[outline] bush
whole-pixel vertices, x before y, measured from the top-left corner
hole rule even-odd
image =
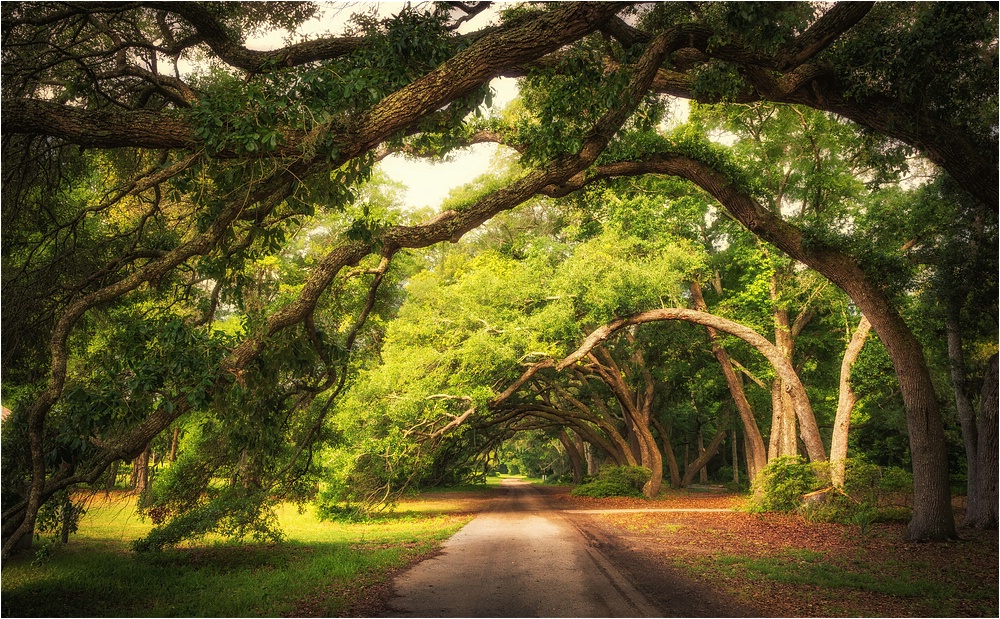
[[[823,485],[823,481],[814,468],[800,456],[784,456],[771,461],[758,475],[753,482],[754,495],[748,507],[751,512],[761,512],[772,511],[791,512],[800,506],[803,495],[818,489]]]
[[[888,505],[888,495],[912,491],[912,476],[904,470],[894,467],[883,468],[860,459],[848,459],[845,466],[845,485],[840,489],[829,488],[828,463],[809,464],[801,456],[779,458],[769,463],[753,482],[755,494],[747,508],[752,512],[778,511],[787,512],[796,511],[811,522],[833,522],[859,525],[864,533],[872,523],[906,519],[910,509]],[[830,491],[820,502],[803,503],[803,496],[822,487],[828,487]]]
[[[723,484],[732,482],[733,476],[733,468],[729,465],[723,465],[717,469],[714,473],[710,473],[710,479],[716,483]]]
[[[845,482],[841,492],[832,493],[824,504],[803,507],[799,510],[811,521],[859,525],[864,533],[868,524],[878,522],[904,521],[909,519],[911,512],[910,508],[889,504],[889,497],[893,494],[912,492],[912,477],[909,472],[897,467],[882,467],[858,458],[847,459],[845,466]]]
[[[651,473],[648,469],[638,466],[614,466],[602,468],[597,479],[580,485],[571,492],[575,496],[585,496],[599,498],[618,496],[642,496],[642,488],[651,477]]]

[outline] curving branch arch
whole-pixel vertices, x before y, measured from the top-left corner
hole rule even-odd
[[[791,398],[796,415],[801,425],[801,434],[810,460],[815,462],[826,461],[826,455],[813,412],[806,393],[792,365],[773,344],[752,329],[730,320],[704,312],[683,308],[663,308],[640,313],[613,321],[593,331],[578,349],[556,364],[556,370],[562,370],[571,366],[583,358],[593,349],[617,331],[629,326],[658,321],[677,320],[714,328],[738,337],[753,346],[765,356],[782,379]]]

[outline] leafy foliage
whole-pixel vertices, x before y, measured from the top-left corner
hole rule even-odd
[[[752,512],[781,511],[788,512],[795,510],[801,503],[803,495],[818,489],[824,482],[817,476],[815,467],[800,456],[783,456],[770,461],[753,482],[754,497],[748,505],[748,509]]]
[[[248,537],[257,542],[267,541],[274,542],[283,540],[283,535],[277,525],[276,517],[267,497],[239,492],[222,493],[211,500],[186,510],[168,523],[155,527],[146,536],[135,541],[132,546],[136,552],[160,551],[183,540],[215,532],[234,539],[241,540]]]
[[[600,472],[597,479],[583,484],[573,489],[572,494],[576,496],[583,496],[601,498],[618,496],[635,497],[643,496],[642,490],[643,486],[649,479],[651,474],[649,470],[643,467],[635,466],[612,466],[603,468]]]

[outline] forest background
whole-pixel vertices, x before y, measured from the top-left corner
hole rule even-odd
[[[748,480],[784,457],[826,462],[833,486],[847,484],[847,461],[912,473],[911,539],[954,538],[951,491],[965,486],[970,526],[996,527],[997,171],[996,9],[992,4],[752,3],[657,4],[577,3],[504,6],[492,24],[458,30],[491,3],[417,5],[387,17],[360,13],[343,34],[306,38],[266,52],[243,46],[248,34],[276,27],[293,31],[317,11],[312,4],[5,3],[3,13],[3,399],[12,412],[3,429],[3,554],[41,530],[71,526],[73,488],[113,486],[127,464],[144,513],[157,525],[136,548],[160,548],[209,531],[276,540],[275,501],[318,501],[330,515],[389,502],[406,486],[439,484],[481,475],[505,460],[582,479],[603,463],[647,468],[646,495],[705,476]],[[453,192],[437,209],[400,210],[400,188],[375,170],[391,153],[437,159],[484,141],[502,144],[488,174]],[[519,97],[501,110],[491,106],[490,79],[519,78]],[[671,96],[692,100],[687,119],[670,118]],[[182,75],[176,63],[194,59],[205,69]]]

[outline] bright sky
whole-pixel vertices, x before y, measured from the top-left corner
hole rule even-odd
[[[453,188],[466,184],[487,171],[499,147],[494,144],[479,144],[454,153],[447,161],[413,160],[394,154],[380,162],[379,167],[388,177],[401,183],[408,188],[403,197],[406,210],[418,209],[426,206],[437,207]],[[341,34],[348,19],[355,13],[366,13],[375,10],[381,18],[395,13],[405,6],[405,2],[328,2],[318,17],[303,25],[299,32],[308,35]],[[501,77],[490,82],[494,90],[493,109],[498,111],[517,96],[516,80]],[[247,39],[247,47],[261,50],[274,49],[285,45],[286,31],[277,31]],[[459,27],[459,32],[474,30],[488,24],[496,15],[495,10],[488,10]]]
[[[445,161],[416,160],[398,155],[391,155],[378,164],[387,176],[406,185],[408,189],[404,196],[405,205],[409,210],[427,206],[436,207],[448,194],[451,189],[465,184],[488,171],[499,147],[497,144],[484,143],[475,145],[455,152]],[[517,95],[516,80],[501,77],[490,82],[496,94],[493,99],[493,109],[500,110]]]

